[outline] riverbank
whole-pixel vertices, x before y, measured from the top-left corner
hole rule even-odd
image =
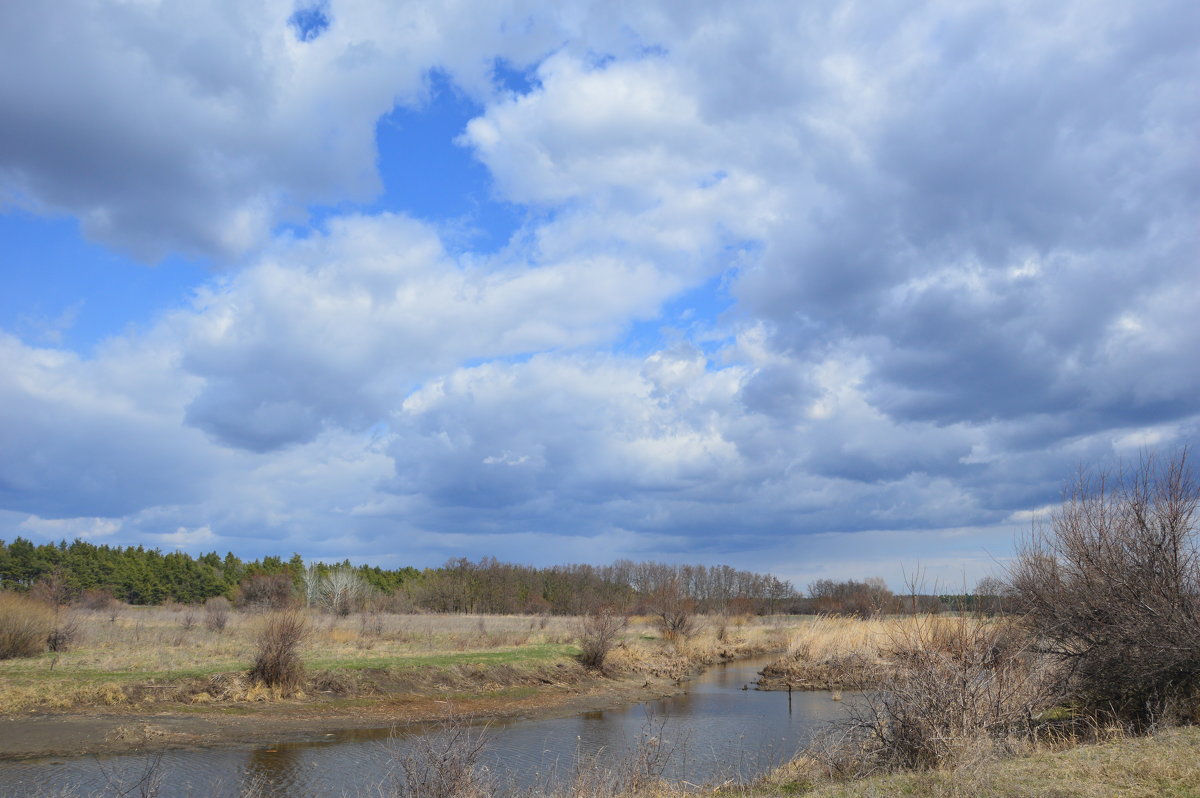
[[[155,750],[232,747],[318,740],[357,730],[407,726],[440,721],[451,715],[475,721],[504,718],[548,718],[606,709],[675,694],[685,689],[674,680],[632,677],[596,677],[574,683],[500,689],[475,693],[456,693],[444,699],[433,695],[399,694],[363,699],[318,698],[223,705],[165,705],[115,712],[101,708],[0,718],[0,760],[87,755],[133,753]]]
[[[1026,755],[972,763],[968,766],[928,771],[894,773],[838,783],[822,783],[806,773],[804,762],[793,763],[754,786],[728,789],[723,795],[750,798],[803,795],[807,798],[876,798],[900,795],[924,796],[930,798],[1117,798],[1190,797],[1200,795],[1200,727],[1171,728],[1147,737],[1118,737],[1110,741],[1055,750],[1045,749]],[[654,798],[665,798],[671,793],[659,792]]]
[[[688,640],[662,640],[648,619],[634,620],[612,653],[605,674],[584,669],[575,659],[574,619],[519,616],[382,616],[369,619],[317,617],[304,651],[307,678],[300,692],[284,697],[248,682],[245,669],[230,670],[233,661],[249,662],[257,618],[241,617],[219,634],[189,624],[185,608],[134,610],[115,620],[93,618],[78,646],[68,653],[0,664],[0,759],[227,746],[319,739],[344,730],[379,728],[440,720],[450,713],[473,720],[506,717],[552,717],[640,702],[677,693],[680,681],[709,665],[781,649],[793,624],[778,620],[746,619],[712,621]]]

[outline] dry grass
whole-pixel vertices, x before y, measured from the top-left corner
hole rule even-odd
[[[256,632],[262,614],[231,610],[224,630],[218,631],[198,622],[186,624],[186,616],[203,617],[196,608],[177,607],[125,607],[117,614],[105,610],[79,611],[79,638],[70,651],[22,660],[0,661],[0,714],[79,706],[189,701],[263,700],[271,697],[239,682],[257,657]],[[310,632],[299,652],[311,680],[322,682],[317,690],[342,696],[375,695],[392,684],[416,691],[458,689],[469,691],[470,682],[509,684],[513,674],[497,672],[495,680],[481,679],[480,670],[519,666],[531,672],[550,666],[576,680],[574,657],[580,619],[560,616],[492,616],[373,613],[365,621],[357,614],[344,617],[310,612]],[[651,619],[634,619],[624,632],[608,666],[615,672],[684,678],[701,665],[785,647],[790,619],[705,619],[703,629],[689,640],[662,641]],[[382,686],[369,684],[365,674],[380,671],[389,673]]]
[[[56,620],[54,610],[43,603],[22,595],[9,592],[0,592],[0,659],[32,657],[45,651]]]
[[[921,637],[936,639],[958,633],[964,625],[976,623],[974,619],[945,615],[884,616],[868,619],[834,616],[818,616],[798,627],[791,636],[786,655],[766,669],[760,685],[765,689],[819,690],[824,689],[857,689],[874,685],[888,667],[896,651],[911,647],[909,643]]]
[[[758,796],[803,795],[813,798],[880,798],[905,795],[938,798],[1194,798],[1200,794],[1200,728],[1183,728],[1166,731],[1152,737],[1118,738],[1102,744],[1084,745],[1062,750],[1043,750],[1028,756],[1008,758],[957,769],[899,773],[836,784],[821,784],[800,762],[777,772],[765,783],[729,794]]]
[[[605,665],[616,673],[642,673],[652,676],[684,680],[705,666],[783,649],[800,621],[795,617],[701,617],[695,632],[688,638],[662,639],[656,618],[635,617],[631,620],[625,639],[610,652]]]

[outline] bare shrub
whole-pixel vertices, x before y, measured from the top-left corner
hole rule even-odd
[[[32,586],[29,592],[29,598],[50,608],[52,621],[49,630],[45,633],[44,648],[57,653],[67,651],[79,635],[79,624],[72,614],[63,610],[70,598],[70,591],[60,570],[56,569]]]
[[[204,625],[210,632],[223,633],[228,623],[231,604],[228,599],[222,596],[210,597],[205,603],[204,608],[205,615]]]
[[[190,631],[194,628],[197,620],[197,614],[195,605],[186,605],[182,607],[180,621],[180,629],[185,632]]]
[[[295,601],[294,588],[291,577],[287,574],[257,574],[242,580],[239,586],[238,599],[239,606],[261,610],[282,610],[292,605]]]
[[[1068,665],[1073,696],[1087,706],[1140,726],[1196,711],[1196,697],[1200,692],[1200,561],[1197,550],[1197,509],[1200,493],[1189,463],[1186,449],[1166,461],[1148,453],[1135,465],[1114,472],[1080,473],[1067,490],[1062,506],[1025,543],[1009,575],[1017,606],[1042,647]]]
[[[97,612],[108,612],[113,605],[118,603],[112,593],[108,590],[94,589],[83,590],[75,603],[80,609]]]
[[[578,658],[581,664],[590,669],[603,670],[607,655],[617,643],[628,622],[628,618],[611,607],[601,607],[583,616],[579,623],[579,643],[581,652]]]
[[[882,686],[850,704],[848,718],[826,741],[825,750],[813,750],[834,776],[859,777],[882,770],[925,769],[958,766],[983,758],[1009,753],[1032,738],[1038,716],[1054,702],[1059,681],[1054,669],[1028,649],[1024,635],[1012,625],[994,621],[946,622],[930,615],[900,628],[887,653],[889,667],[881,672]]]
[[[697,631],[696,604],[687,594],[677,578],[660,586],[650,597],[649,605],[656,618],[659,629],[665,638],[672,640],[688,638]]]
[[[396,750],[394,771],[390,779],[390,794],[403,798],[486,798],[494,794],[495,790],[487,772],[480,766],[478,760],[487,743],[486,730],[471,727],[463,718],[452,716],[443,721],[438,728],[431,732],[400,740],[393,736],[392,743]]]
[[[53,625],[46,637],[46,648],[52,652],[59,653],[67,651],[78,639],[80,632],[79,624],[74,615],[68,612],[55,611]]]
[[[45,651],[48,636],[54,628],[55,612],[43,603],[12,592],[0,592],[0,659],[35,656]]]
[[[68,603],[70,596],[70,591],[60,570],[56,569],[41,579],[30,588],[29,597],[48,606],[57,608]]]
[[[286,692],[291,692],[300,688],[303,682],[304,670],[300,655],[300,648],[309,631],[306,615],[301,610],[292,609],[271,613],[264,618],[257,639],[257,653],[255,662],[250,672],[250,678],[254,682]]]
[[[359,615],[360,637],[371,639],[377,639],[383,636],[383,616],[381,612],[371,609],[366,609]]]

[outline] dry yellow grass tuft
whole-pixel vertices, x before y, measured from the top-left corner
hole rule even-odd
[[[819,616],[799,626],[792,634],[786,655],[765,669],[760,685],[767,689],[855,689],[873,685],[882,669],[886,669],[894,652],[912,650],[913,646],[950,638],[963,629],[964,624],[989,623],[977,619],[945,615],[912,615],[862,619],[853,617]]]
[[[731,619],[718,616],[701,618],[699,631],[690,636],[665,640],[657,636],[656,620],[635,618],[630,625],[625,641],[611,652],[606,661],[615,673],[642,673],[652,676],[679,679],[687,678],[704,666],[784,649],[796,620],[779,618]]]
[[[778,771],[766,782],[741,794],[760,796],[804,794],[810,798],[878,798],[899,795],[927,796],[934,798],[1120,798],[1192,798],[1200,794],[1200,728],[1178,728],[1149,737],[1121,738],[1105,743],[1003,759],[959,769],[900,773],[837,784],[818,784],[806,777],[802,768],[795,766]]]

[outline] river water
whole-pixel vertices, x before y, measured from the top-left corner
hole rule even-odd
[[[483,736],[478,762],[500,782],[522,786],[569,778],[579,757],[590,758],[614,767],[628,767],[638,751],[651,752],[664,778],[698,784],[754,777],[786,761],[808,742],[814,733],[844,713],[828,692],[762,692],[752,689],[757,673],[770,660],[763,658],[717,666],[686,684],[686,693],[660,700],[561,718],[494,722],[469,733]],[[133,755],[0,763],[0,796],[48,796],[139,795],[138,779],[149,772],[162,783],[157,795],[286,798],[377,795],[422,729],[394,733],[390,729],[358,730],[331,735],[320,741],[283,743],[248,749],[169,751],[154,755]]]

